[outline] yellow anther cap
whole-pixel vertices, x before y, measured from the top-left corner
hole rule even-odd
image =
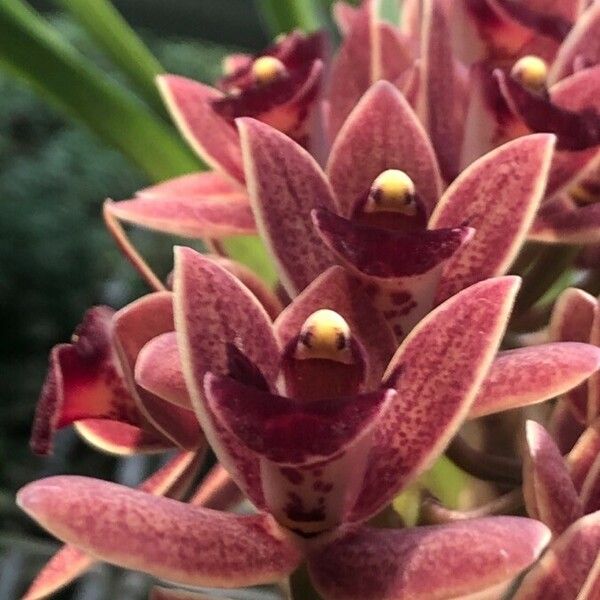
[[[321,309],[310,315],[304,323],[301,329],[294,358],[301,359],[317,358],[333,360],[346,363],[352,363],[352,355],[350,347],[350,339],[351,333],[349,325],[337,312],[327,309]]]
[[[274,81],[286,72],[286,69],[283,63],[278,59],[272,56],[262,56],[255,60],[252,65],[252,73],[256,81],[260,84],[266,84]]]
[[[403,213],[411,216],[416,214],[417,210],[415,199],[415,187],[413,181],[404,171],[396,169],[388,169],[380,174],[374,181],[364,210],[367,212],[386,211]]]
[[[532,90],[537,91],[541,90],[545,88],[548,74],[548,66],[544,60],[534,55],[528,55],[519,59],[513,66],[511,72],[512,77],[524,86]]]

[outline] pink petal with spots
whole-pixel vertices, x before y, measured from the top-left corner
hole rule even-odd
[[[217,172],[206,171],[180,176],[136,191],[136,197],[161,199],[181,196],[200,199],[208,197],[224,198],[242,193],[244,189],[242,185],[229,179]]]
[[[421,76],[417,99],[417,112],[429,135],[436,152],[444,179],[450,183],[460,171],[459,167],[466,113],[466,96],[465,81],[461,78],[451,45],[451,34],[445,13],[440,2],[433,0],[426,0],[423,4],[423,19],[421,31],[421,63],[420,70]]]
[[[385,379],[390,387],[395,384],[398,395],[374,434],[374,446],[371,452],[363,487],[352,516],[353,520],[363,520],[374,514],[392,499],[394,495],[426,469],[444,449],[465,418],[490,367],[505,329],[519,284],[519,278],[505,277],[483,281],[468,288],[438,307],[417,325],[397,351],[389,366]]]
[[[193,506],[110,483],[82,477],[50,477],[28,485],[18,493],[19,506],[40,524],[62,540],[76,545],[100,559],[123,567],[148,573],[160,578],[187,585],[234,587],[274,582],[289,574],[297,565],[300,559],[299,551],[269,515],[238,516]]]
[[[141,349],[135,364],[135,380],[137,384],[149,392],[180,407],[193,410],[191,400],[184,380],[175,332],[168,332],[152,339]]]
[[[341,267],[332,267],[321,275],[300,294],[281,314],[275,322],[275,334],[281,346],[285,347],[300,331],[305,320],[315,311],[324,308],[334,310],[346,320],[354,337],[361,343],[366,352],[368,373],[366,383],[367,389],[373,389],[378,385],[388,363],[396,348],[395,338],[384,318],[374,306],[366,292],[355,278]]]
[[[413,181],[418,194],[430,214],[441,195],[442,183],[435,155],[426,133],[408,103],[396,88],[388,82],[380,81],[371,87],[352,111],[336,138],[329,157],[326,171],[336,196],[338,211],[343,216],[350,217],[357,202],[367,193],[376,177],[387,169],[400,169],[406,172]]]
[[[583,382],[600,367],[600,349],[587,344],[565,342],[540,345],[500,352],[494,361],[490,370],[480,389],[469,414],[470,419],[507,410],[539,403],[565,393]]]
[[[523,487],[527,512],[532,517],[542,521],[547,525],[555,536],[559,535],[576,520],[583,515],[583,507],[564,460],[558,448],[546,430],[540,425],[533,421],[528,421],[526,425],[526,448],[523,471]]]
[[[581,500],[583,504],[583,508],[585,513],[600,511],[600,454],[599,454],[592,465],[581,487]]]
[[[96,562],[94,558],[77,547],[66,544],[45,564],[21,600],[37,600],[47,597],[70,583],[91,568]],[[191,452],[182,452],[175,457],[140,485],[140,489],[156,496],[165,496],[173,498],[180,498],[189,487],[197,471],[202,458],[198,454]]]
[[[476,161],[461,174],[446,191],[430,220],[429,227],[434,228],[468,225],[474,228],[476,232],[473,239],[454,254],[446,264],[436,301],[442,301],[469,285],[485,278],[505,273],[519,251],[544,193],[554,145],[554,136],[540,134],[522,137],[504,145]]]
[[[335,261],[315,231],[310,217],[311,209],[322,206],[332,210],[334,206],[334,198],[330,187],[323,173],[312,157],[302,148],[285,135],[266,125],[252,119],[243,118],[238,120],[242,144],[248,189],[258,228],[268,245],[279,267],[282,282],[290,295],[296,295]]]
[[[600,6],[594,4],[587,9],[578,19],[559,49],[548,75],[549,84],[552,84],[574,73],[577,61],[587,66],[599,64],[600,60]]]
[[[573,524],[558,538],[550,545],[548,550],[537,564],[526,576],[512,600],[558,600],[575,599],[590,573],[600,552],[600,511],[583,517]]]
[[[148,229],[191,238],[211,237],[215,238],[232,235],[248,235],[256,233],[253,215],[247,197],[243,192],[220,197],[210,196],[203,198],[180,196],[153,198],[141,197],[107,204],[108,210],[119,220]]]
[[[206,163],[237,181],[243,182],[244,178],[238,136],[234,126],[214,111],[211,105],[212,101],[221,97],[221,92],[198,82],[177,75],[161,75],[157,81],[165,102],[175,122],[184,138]]]
[[[216,422],[203,394],[203,378],[208,371],[218,374],[226,374],[228,369],[227,343],[233,344],[240,350],[258,367],[269,384],[273,384],[277,375],[279,366],[279,351],[270,320],[264,309],[248,289],[224,269],[209,259],[188,248],[177,248],[175,255],[174,291],[175,295],[175,317],[178,345],[186,384],[199,420],[212,448],[238,485],[246,492],[257,506],[263,506],[258,459],[233,436]]]
[[[493,517],[452,523],[446,525],[411,528],[402,530],[362,528],[348,533],[313,551],[309,556],[309,570],[316,587],[325,600],[441,600],[451,598],[500,598],[511,580],[535,561],[548,541],[550,532],[540,522],[517,517]]]
[[[271,513],[288,528],[309,533],[324,531],[340,524],[350,510],[360,488],[371,440],[371,434],[378,420],[395,395],[394,390],[384,390],[352,397],[307,401],[287,398],[241,384],[232,378],[207,375],[205,382],[205,392],[214,415],[239,441],[261,457],[261,474],[265,500]]]
[[[85,419],[103,419],[107,423],[120,422],[132,434],[127,441],[131,445],[123,449],[128,453],[153,448],[164,448],[172,445],[148,424],[140,412],[124,375],[121,363],[115,349],[112,328],[114,311],[106,307],[95,307],[86,312],[82,322],[75,331],[72,343],[56,345],[51,352],[49,369],[36,410],[31,439],[31,447],[38,455],[51,453],[54,433],[57,429]]]
[[[132,389],[136,389],[136,398],[143,413],[157,428],[182,448],[193,449],[204,444],[205,440],[193,410],[174,405],[136,384],[134,375],[137,358],[143,347],[151,340],[160,335],[174,331],[173,310],[173,294],[169,292],[158,292],[145,296],[121,309],[114,317],[114,329],[118,347],[123,359],[125,375]]]
[[[573,481],[577,490],[581,491],[582,486],[596,459],[600,454],[600,419],[597,419],[582,432],[566,458]]]
[[[549,325],[549,335],[551,340],[556,341],[581,342],[589,342],[591,337],[592,325],[598,310],[596,299],[582,290],[575,288],[567,288],[559,297],[555,304]],[[574,414],[580,422],[585,424],[588,417],[588,384],[584,384],[568,392],[566,398]]]

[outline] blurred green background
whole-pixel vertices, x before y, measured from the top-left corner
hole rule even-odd
[[[55,343],[67,340],[87,307],[103,302],[118,308],[147,290],[116,250],[102,224],[100,208],[105,197],[125,198],[149,182],[142,172],[82,126],[51,107],[22,82],[0,69],[0,202],[3,209],[0,224],[0,324],[2,335],[0,362],[0,600],[18,599],[36,572],[58,546],[14,507],[14,493],[21,485],[46,474],[73,473],[115,479],[133,486],[153,465],[144,459],[115,460],[88,449],[71,431],[61,432],[53,458],[36,459],[27,449],[33,411],[45,372],[49,350]],[[270,37],[252,0],[118,0],[115,4],[168,71],[211,82],[219,75],[221,57],[231,51],[254,51],[264,46]],[[145,597],[147,584],[137,575],[100,567],[56,597],[86,599]],[[56,10],[57,2],[32,2],[59,32],[106,73],[126,84],[85,32],[68,15]],[[133,237],[153,264],[168,270],[172,240],[136,230]]]

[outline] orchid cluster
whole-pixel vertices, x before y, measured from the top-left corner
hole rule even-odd
[[[178,451],[165,466],[136,490],[89,478],[62,475],[31,483],[19,492],[19,506],[66,545],[51,559],[27,592],[26,599],[46,597],[101,560],[191,588],[236,588],[273,583],[295,598],[378,600],[478,598],[589,600],[600,597],[600,315],[598,300],[600,229],[600,3],[570,0],[405,0],[401,27],[382,19],[376,0],[365,0],[358,8],[339,1],[333,11],[343,39],[333,58],[325,34],[292,32],[256,56],[230,55],[216,88],[170,74],[157,82],[180,133],[212,170],[180,177],[140,191],[133,199],[105,204],[104,217],[122,250],[154,291],[117,311],[102,306],[90,309],[69,344],[55,346],[34,422],[32,448],[41,455],[51,451],[55,430],[71,425],[94,447],[118,455]],[[487,504],[467,511],[451,510],[427,490],[422,477],[444,453],[468,474],[486,482]],[[129,242],[121,222],[204,241],[212,252],[204,255],[186,247],[175,247],[174,272],[163,283]],[[278,284],[273,288],[227,253],[227,237],[259,234],[277,267]],[[408,488],[420,490],[415,526],[394,512],[394,500]],[[153,599],[204,598],[195,592],[156,587]],[[195,477],[209,446],[218,462],[194,489]],[[500,444],[494,431],[509,424],[510,444]],[[235,510],[244,497],[251,502],[252,515]]]

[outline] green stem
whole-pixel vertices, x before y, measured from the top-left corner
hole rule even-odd
[[[146,101],[161,114],[167,114],[155,83],[156,76],[164,71],[161,65],[121,15],[108,0],[55,0],[59,5],[72,14],[103,49],[112,60],[114,64],[122,69]]]
[[[200,163],[175,132],[162,123],[135,96],[112,81],[74,48],[60,37],[52,27],[25,3],[20,0],[3,0],[0,4],[0,66],[28,82],[40,93],[56,105],[82,121],[104,140],[121,151],[155,181],[198,170]]]
[[[289,579],[289,583],[292,600],[321,600],[321,598],[315,589],[310,578],[307,567],[304,563],[293,572]]]
[[[314,0],[257,0],[260,11],[273,34],[285,33],[293,30],[299,28],[305,31],[313,31],[318,29],[321,25],[318,10]]]

